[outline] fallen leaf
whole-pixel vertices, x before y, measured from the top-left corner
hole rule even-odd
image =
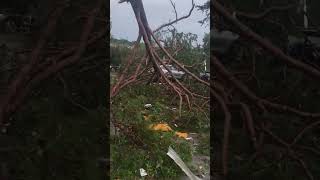
[[[178,137],[186,139],[188,137],[188,133],[179,132],[175,132],[175,133]]]

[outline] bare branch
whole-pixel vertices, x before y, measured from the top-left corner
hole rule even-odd
[[[167,26],[169,26],[178,22],[189,17],[192,13],[192,10],[193,12],[195,6],[194,1],[195,0],[192,0],[192,6],[188,14],[179,18],[175,18],[177,19],[173,21],[162,25],[152,32],[154,32],[154,33]]]
[[[258,20],[264,18],[268,15],[274,12],[281,11],[285,11],[289,10],[298,6],[298,4],[289,4],[291,5],[281,6],[277,6],[271,7],[267,9],[261,13],[257,14],[253,13],[249,13],[236,11],[236,16],[240,16],[246,18],[254,20]]]
[[[176,9],[175,2],[174,4],[172,0],[170,0],[170,2],[174,10],[176,18],[177,21],[178,17],[178,14]]]
[[[215,1],[214,0],[213,5],[214,10],[222,16],[230,23],[238,28],[239,28],[240,32],[247,37],[255,42],[259,45],[267,50],[275,56],[286,63],[287,64],[312,76],[316,78],[320,79],[320,71],[319,71],[313,67],[302,62],[287,55],[281,50],[273,45],[272,43],[261,37],[261,36],[254,32],[248,27],[233,17],[219,2]]]

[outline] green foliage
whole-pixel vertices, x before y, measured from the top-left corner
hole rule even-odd
[[[105,156],[106,150],[105,144],[101,144],[101,138],[106,136],[104,130],[106,118],[106,85],[100,82],[106,82],[105,74],[106,72],[104,66],[91,66],[95,63],[100,64],[103,59],[91,61],[92,65],[82,61],[78,64],[60,73],[63,81],[59,78],[53,78],[42,83],[40,88],[33,90],[26,102],[12,118],[11,124],[8,129],[8,133],[0,135],[1,143],[1,147],[9,148],[9,151],[0,151],[0,162],[6,164],[10,173],[10,179],[38,180],[43,179],[51,180],[58,179],[62,180],[79,179],[89,179],[96,180],[105,177],[105,170],[99,168],[97,159]]]
[[[210,64],[209,61],[209,36],[205,34],[205,38],[203,40],[204,45],[200,46],[197,42],[197,38],[198,38],[196,34],[189,33],[179,32],[175,29],[170,29],[168,30],[164,30],[160,32],[158,32],[156,36],[159,38],[157,39],[162,39],[163,41],[163,46],[167,49],[169,49],[171,53],[175,56],[175,58],[185,65],[190,66],[196,64],[198,65],[189,69],[194,73],[199,74],[199,71],[203,71],[204,67],[203,63],[205,59],[207,62],[207,66],[208,68]],[[160,56],[161,57],[166,56],[161,51]],[[173,53],[179,49],[180,49],[177,54]]]
[[[150,143],[150,147],[146,149],[132,145],[132,143],[122,136],[115,138],[111,141],[111,156],[112,162],[111,169],[112,179],[119,177],[120,179],[135,178],[139,177],[139,169],[144,168],[147,172],[149,177],[156,178],[171,178],[178,177],[182,173],[180,168],[174,163],[172,159],[166,155],[167,150],[170,145],[179,153],[184,161],[190,161],[191,157],[189,144],[182,142],[177,146],[177,142],[173,142],[174,137],[173,133],[168,132],[161,135],[161,133],[149,132],[138,132],[142,134],[146,133],[145,134],[144,139],[145,143]]]
[[[203,50],[206,55],[209,56],[210,50],[210,33],[206,33],[204,36],[203,41]]]
[[[110,64],[113,65],[124,65],[126,62],[128,57],[132,52],[132,48],[134,47],[134,43],[124,39],[119,39],[111,38],[110,47]],[[136,56],[141,58],[145,51],[145,47],[143,43],[140,43],[138,49]]]
[[[13,174],[14,179],[28,179],[32,180],[43,179],[70,179],[74,178],[85,179],[100,179],[105,175],[101,174],[102,170],[97,167],[97,160],[103,153],[101,152],[103,148],[100,144],[101,126],[105,120],[105,109],[92,110],[89,112],[81,112],[65,114],[58,108],[52,108],[54,103],[50,98],[47,100],[36,100],[31,102],[26,108],[26,110],[19,113],[14,117],[15,122],[8,131],[16,133],[8,136],[17,139],[10,146],[18,146],[17,150],[10,153],[5,161],[15,164],[15,170]]]
[[[320,96],[318,92],[319,85],[303,73],[298,70],[289,67],[271,55],[263,51],[259,53],[255,52],[253,47],[245,43],[236,45],[225,63],[229,71],[233,72],[246,71],[252,72],[253,64],[255,67],[255,78],[249,78],[251,76],[237,77],[243,82],[258,96],[265,98],[273,102],[288,105],[295,108],[312,112],[318,112],[319,108]],[[238,178],[239,179],[298,179],[308,179],[298,162],[288,156],[288,152],[268,135],[265,136],[263,151],[263,155],[252,160],[254,151],[250,137],[243,125],[243,117],[236,112],[233,112],[232,121],[232,129],[230,137],[230,148],[229,150],[231,158],[229,162],[230,172],[230,179]],[[298,117],[286,112],[270,112],[265,115],[253,111],[254,120],[265,121],[271,124],[270,130],[285,141],[290,143],[295,136],[308,124],[311,123],[309,119]],[[315,178],[319,177],[318,171],[319,167],[317,164],[316,155],[311,152],[294,149],[300,154],[304,154],[302,156]],[[318,139],[319,133],[315,130],[309,130],[297,144],[313,147],[314,139]],[[223,137],[223,123],[215,122],[215,131],[219,137]],[[224,117],[217,114],[215,118],[219,119]],[[245,97],[240,96],[239,99],[245,102]]]
[[[200,134],[199,140],[199,144],[196,148],[195,152],[200,155],[203,155],[210,156],[210,136],[208,131],[207,133],[205,129],[201,135]],[[207,132],[209,129],[208,127]]]
[[[128,55],[130,51],[130,49],[126,47],[116,46],[118,47],[109,47],[111,48],[110,53],[110,64],[115,65],[125,64],[125,59]]]
[[[153,131],[148,128],[151,124],[160,123],[168,123],[174,131],[191,131],[192,129],[203,130],[197,123],[202,120],[204,115],[194,110],[188,111],[184,108],[181,118],[178,117],[178,111],[173,111],[170,107],[177,107],[177,103],[157,85],[143,86],[145,85],[140,85],[123,90],[116,98],[112,106],[112,110],[115,120],[135,128],[134,137],[138,139],[142,139],[146,146],[137,145],[126,136],[122,134],[112,137],[111,148],[112,165],[111,170],[112,178],[131,179],[139,177],[139,168],[144,168],[147,172],[149,178],[154,179],[176,179],[183,174],[180,168],[166,154],[170,145],[175,150],[185,162],[191,161],[191,149],[190,145],[186,140],[180,139],[174,135],[174,132],[161,132]],[[208,143],[198,152],[208,154],[209,137],[203,137],[203,144]],[[176,128],[173,123],[179,124],[178,121],[182,123],[189,121],[183,126]],[[145,109],[144,104],[151,103],[153,107],[149,109]],[[143,116],[149,116],[148,120],[145,120]]]

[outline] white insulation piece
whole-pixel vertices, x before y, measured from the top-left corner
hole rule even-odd
[[[186,165],[175,151],[170,147],[169,146],[167,154],[170,158],[174,160],[174,161],[183,171],[190,179],[191,180],[201,180],[201,179],[194,175],[191,171]]]

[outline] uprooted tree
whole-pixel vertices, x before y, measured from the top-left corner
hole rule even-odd
[[[128,1],[120,1],[120,3],[126,2],[130,3],[135,14],[139,29],[138,37],[133,50],[132,55],[128,59],[124,69],[119,75],[119,77],[115,85],[111,89],[111,94],[110,92],[111,99],[118,94],[120,90],[130,84],[138,81],[139,77],[148,71],[148,67],[153,69],[153,73],[149,82],[156,81],[161,81],[168,90],[172,91],[179,97],[180,101],[180,108],[181,110],[182,103],[186,101],[190,108],[191,107],[193,98],[209,99],[209,97],[205,95],[199,94],[193,92],[182,82],[176,78],[175,78],[170,69],[165,66],[163,59],[159,54],[163,53],[166,59],[171,62],[181,70],[198,82],[203,84],[209,87],[209,83],[203,80],[186,68],[184,64],[175,59],[173,55],[176,51],[169,53],[169,50],[164,48],[159,39],[154,34],[163,28],[171,25],[190,16],[195,6],[194,2],[192,0],[192,6],[188,14],[179,18],[176,15],[176,19],[173,21],[162,25],[154,31],[151,30],[148,23],[147,17],[144,10],[143,4],[141,0],[130,0]],[[140,60],[140,62],[135,64],[135,69],[133,74],[127,74],[128,69],[131,68],[135,56],[135,52],[140,42],[141,38],[144,40],[145,48],[147,53]],[[169,79],[160,68],[161,64],[169,73],[171,78]],[[179,47],[172,47],[177,49],[179,52]],[[156,44],[158,48],[155,46]]]
[[[319,134],[315,128],[320,124],[319,93],[319,80],[320,76],[319,61],[313,62],[295,58],[289,56],[286,47],[289,34],[301,34],[296,24],[302,24],[302,15],[296,14],[303,9],[299,1],[293,1],[288,6],[287,1],[242,1],[236,2],[211,0],[213,26],[220,31],[229,30],[241,36],[234,46],[237,51],[231,51],[228,56],[211,52],[211,61],[215,75],[212,79],[212,94],[215,107],[214,118],[215,125],[214,129],[218,136],[213,143],[215,165],[213,171],[225,177],[234,178],[280,179],[294,177],[294,179],[318,179],[319,162],[315,160],[320,154],[318,140]],[[218,151],[220,138],[222,147]],[[315,22],[311,23],[316,26]]]
[[[191,156],[189,143],[175,138],[168,133],[151,133],[149,128],[152,127],[154,122],[161,123],[155,126],[164,126],[163,122],[174,125],[188,132],[188,124],[198,130],[198,127],[202,126],[200,131],[204,131],[203,123],[208,130],[208,122],[209,82],[200,78],[197,71],[205,58],[209,58],[203,54],[203,49],[200,45],[194,47],[197,37],[195,34],[178,32],[174,26],[178,21],[188,18],[196,7],[193,0],[190,0],[191,7],[188,14],[178,17],[174,3],[170,1],[176,14],[175,20],[162,25],[152,31],[149,26],[148,17],[145,12],[142,0],[128,0],[134,12],[139,29],[138,37],[131,52],[124,63],[120,65],[124,68],[118,73],[114,83],[111,84],[110,100],[112,105],[111,110],[111,128],[114,124],[115,133],[111,134],[115,137],[111,148],[113,165],[112,174],[120,177],[128,171],[131,173],[135,171],[135,166],[140,164],[139,159],[150,168],[147,170],[149,178],[169,178],[174,177],[178,178],[176,173],[180,171],[164,154],[167,150],[168,146],[176,146],[178,152],[182,149],[178,147],[185,147],[182,156],[189,157]],[[132,152],[142,152],[147,155],[142,158],[138,155],[131,155],[139,157],[137,161],[131,161],[131,157],[119,155],[119,151],[126,151],[125,143],[119,143],[123,137],[126,143]],[[177,78],[169,66],[184,72],[184,78]],[[152,103],[152,108],[143,108],[142,103]],[[134,165],[126,166],[121,165],[127,162],[129,162]],[[206,49],[208,50],[208,40],[207,38]],[[188,115],[192,116],[191,113],[195,115],[189,119]],[[122,135],[118,137],[116,132]],[[192,159],[186,158],[186,162]],[[117,161],[122,161],[120,165]],[[126,1],[120,1],[121,4]],[[139,42],[143,39],[143,43]]]
[[[162,40],[159,38],[160,30],[165,28],[172,27],[178,22],[189,17],[196,6],[193,0],[191,2],[191,8],[188,14],[178,17],[174,4],[172,4],[176,14],[176,19],[170,22],[164,24],[153,30],[149,27],[148,19],[144,9],[142,0],[131,0],[127,1],[120,1],[120,3],[129,2],[132,6],[139,29],[138,37],[131,53],[128,57],[122,71],[118,75],[116,82],[111,87],[110,98],[111,104],[116,99],[115,97],[126,87],[141,83],[150,84],[154,82],[160,83],[168,93],[174,98],[178,97],[179,114],[181,115],[182,107],[185,103],[190,108],[194,107],[202,111],[205,105],[208,105],[210,95],[203,91],[199,91],[199,85],[206,87],[209,87],[209,82],[199,78],[193,70],[200,61],[187,65],[176,59],[177,56],[181,51],[190,49],[191,43],[195,38],[193,34],[177,33],[176,28],[168,29],[168,33],[173,35],[166,39]],[[171,71],[164,63],[169,63],[185,73],[188,76],[190,81],[186,81],[176,78]],[[115,119],[111,118],[112,123],[126,135],[131,135],[129,134],[125,134],[126,130],[123,128],[129,125],[125,124],[120,125]],[[145,54],[141,57],[137,55],[137,51],[141,44],[140,43],[141,39],[143,39],[145,50]],[[165,75],[163,68],[169,73]],[[199,84],[197,88],[196,89],[194,84]],[[192,79],[192,85],[189,83]],[[140,139],[140,144],[143,143]],[[111,109],[111,114],[113,113]]]

